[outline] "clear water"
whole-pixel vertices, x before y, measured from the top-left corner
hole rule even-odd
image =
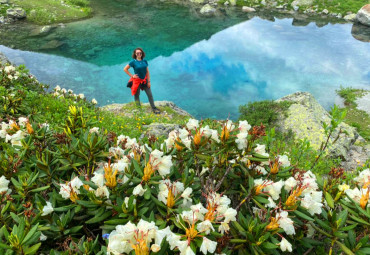
[[[275,99],[297,91],[307,91],[312,93],[324,107],[328,108],[336,102],[335,90],[342,86],[348,86],[370,89],[370,44],[356,40],[351,35],[351,24],[330,24],[320,28],[313,23],[302,27],[292,26],[292,19],[278,19],[273,22],[255,18],[249,20],[246,14],[210,19],[199,17],[187,9],[173,4],[163,3],[154,5],[147,1],[124,1],[111,1],[109,6],[101,7],[93,19],[67,24],[65,28],[57,28],[47,36],[30,37],[27,26],[19,33],[16,47],[24,50],[16,50],[0,45],[0,49],[9,59],[17,64],[23,63],[43,82],[72,89],[78,93],[83,93],[89,98],[96,98],[100,105],[112,103],[125,103],[133,100],[129,90],[125,85],[129,77],[121,70],[129,61],[133,49],[138,46],[142,46],[146,52],[151,76],[154,100],[171,100],[197,118],[211,117],[221,119],[229,117],[235,120],[238,116],[238,106],[247,102],[265,99]],[[42,50],[42,45],[51,40],[57,40],[64,43],[59,49]],[[145,94],[141,94],[142,101],[147,101]],[[3,42],[0,38],[0,44],[10,44]]]

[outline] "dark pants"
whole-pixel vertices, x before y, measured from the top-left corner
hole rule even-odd
[[[156,108],[154,104],[154,102],[152,94],[151,89],[145,86],[144,89],[145,93],[146,93],[152,109]],[[140,106],[140,91],[141,89],[139,88],[134,96],[136,104],[139,106]]]

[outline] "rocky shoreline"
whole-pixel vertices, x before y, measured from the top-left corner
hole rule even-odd
[[[319,12],[318,5],[313,5],[313,0],[296,0],[289,4],[288,3],[280,4],[275,0],[255,0],[252,5],[237,6],[237,0],[227,0],[222,4],[216,0],[164,0],[167,1],[177,3],[191,9],[192,11],[201,15],[209,17],[223,15],[231,15],[231,13],[240,11],[251,14],[254,16],[266,16],[266,13],[277,13],[283,15],[290,16],[298,22],[311,19],[324,20],[342,22],[358,23],[366,26],[370,26],[370,4],[363,6],[357,13],[347,12],[345,16],[340,13],[329,12],[326,8],[320,11]],[[6,8],[6,15],[0,15],[0,25],[13,23],[19,20],[27,20],[27,15],[25,10],[13,4],[7,0],[0,0],[0,8]]]

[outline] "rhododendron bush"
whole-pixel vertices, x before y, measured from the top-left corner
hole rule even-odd
[[[263,125],[251,127],[247,122],[218,121],[212,128],[200,121],[192,119],[181,129],[172,131],[163,142],[151,138],[146,143],[125,135],[103,132],[85,117],[82,108],[71,106],[61,134],[44,123],[38,123],[30,116],[20,116],[8,115],[2,120],[0,128],[0,218],[2,225],[0,232],[0,254],[248,254],[279,254],[283,253],[306,254],[370,254],[370,169],[362,169],[354,178],[346,180],[343,170],[335,167],[326,177],[318,177],[309,169],[299,169],[286,152],[274,153],[261,142],[266,133]]]

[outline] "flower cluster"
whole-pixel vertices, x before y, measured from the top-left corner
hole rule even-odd
[[[4,122],[1,123],[0,138],[6,139],[5,140],[5,142],[9,142],[13,145],[16,145],[21,146],[21,140],[25,138],[28,135],[34,133],[34,131],[32,127],[27,118],[21,117],[18,120],[18,124],[16,121],[10,120],[8,123]]]
[[[6,77],[10,80],[16,80],[18,79],[20,74],[16,69],[14,66],[10,65],[3,67],[3,70],[7,76]]]
[[[360,173],[358,177],[354,178],[354,180],[357,184],[360,187],[356,187],[352,189],[350,189],[348,185],[344,184],[340,187],[342,192],[343,191],[344,191],[346,195],[360,205],[362,209],[369,208],[370,208],[370,169],[366,169],[361,172]]]
[[[54,91],[52,95],[56,97],[62,97],[69,98],[78,99],[82,100],[85,99],[85,95],[82,93],[78,94],[74,94],[73,91],[74,90],[62,88],[58,85],[54,88]],[[99,103],[97,101],[94,97],[91,101],[92,104],[95,105]]]

